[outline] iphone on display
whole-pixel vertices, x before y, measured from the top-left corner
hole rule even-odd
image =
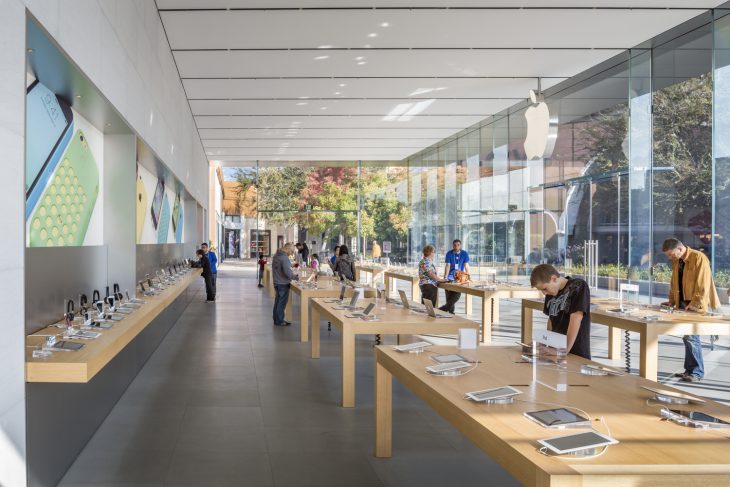
[[[26,220],[30,217],[73,134],[73,115],[69,105],[36,79],[27,89],[26,100],[26,179],[25,183],[26,197]]]
[[[165,189],[165,185],[164,180],[160,178],[158,180],[151,208],[151,214],[154,228],[157,230],[160,218],[160,213],[162,209],[163,199]]]

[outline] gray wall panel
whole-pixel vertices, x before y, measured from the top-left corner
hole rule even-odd
[[[86,247],[40,248],[26,248],[25,309],[25,326],[26,334],[31,334],[63,318],[64,299],[72,299],[76,302],[80,293],[86,293],[90,300],[92,291],[97,288],[102,294],[108,284],[107,259],[108,250],[106,246],[84,246]]]
[[[156,270],[160,270],[161,266],[165,266],[176,261],[180,261],[186,257],[193,258],[192,253],[185,254],[185,248],[186,244],[141,244],[136,246],[136,281],[141,280],[148,273],[153,276]]]
[[[115,405],[124,392],[186,308],[201,283],[193,282],[179,297],[164,310],[126,347],[87,384],[27,383],[26,388],[27,416],[34,419],[27,424],[29,485],[35,487],[50,487],[56,485]],[[70,418],[74,421],[63,421],[58,418]]]

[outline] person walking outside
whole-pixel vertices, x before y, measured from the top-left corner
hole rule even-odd
[[[211,280],[212,282],[213,300],[215,300],[217,289],[217,268],[218,260],[216,254],[212,251],[210,251],[207,243],[203,242],[201,245],[201,248],[209,260],[211,267],[212,276]]]
[[[355,280],[355,269],[353,260],[346,245],[341,245],[339,249],[339,255],[336,261],[335,268],[335,275],[340,277],[342,279],[353,281]]]
[[[273,320],[275,326],[288,326],[292,323],[285,320],[285,308],[289,299],[290,285],[290,281],[298,279],[292,270],[290,258],[294,253],[294,246],[290,243],[286,243],[283,247],[278,250],[272,259],[272,276],[275,289],[275,299],[273,311]]]
[[[720,306],[719,298],[712,277],[709,259],[702,252],[689,248],[676,238],[668,238],[663,242],[662,251],[672,261],[672,274],[668,301],[663,304],[690,311],[705,312]],[[676,374],[682,382],[700,382],[704,377],[704,364],[702,352],[702,347],[699,335],[684,335],[683,340],[685,348],[684,371]]]
[[[382,254],[382,250],[380,246],[377,241],[378,240],[373,240],[372,249],[372,257],[375,262],[379,262],[379,258],[380,259]]]
[[[264,274],[265,266],[267,262],[267,260],[265,257],[263,252],[260,252],[259,255],[258,265],[259,269],[258,280],[258,288],[263,288],[262,279]]]

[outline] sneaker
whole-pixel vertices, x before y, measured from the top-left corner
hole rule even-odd
[[[673,376],[670,377],[682,379],[688,375],[686,371],[681,371],[683,372],[677,372],[671,375]]]
[[[288,321],[284,321],[282,324],[282,326],[291,326],[292,323]]]
[[[684,382],[688,382],[692,383],[701,382],[703,378],[693,374],[688,374],[683,377],[680,380]]]
[[[215,301],[215,299],[211,300],[206,300],[206,303],[214,303]]]
[[[257,288],[258,287],[259,288],[263,288],[264,286],[262,284],[258,284]]]

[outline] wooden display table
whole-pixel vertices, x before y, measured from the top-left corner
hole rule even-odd
[[[391,297],[392,292],[397,289],[396,280],[401,280],[410,283],[411,287],[411,300],[419,304],[421,300],[421,296],[419,284],[419,279],[417,271],[414,273],[410,273],[406,271],[399,271],[390,269],[384,272],[384,281],[386,296]]]
[[[361,264],[355,263],[355,281],[359,283],[362,275],[366,274],[370,275],[370,279],[366,279],[366,283],[374,285],[379,275],[385,272],[388,269],[380,265],[372,264]]]
[[[116,322],[112,328],[107,330],[100,329],[101,336],[93,340],[68,340],[85,344],[84,348],[75,352],[54,352],[49,358],[32,358],[32,347],[44,343],[47,335],[61,334],[63,330],[53,327],[46,328],[26,337],[26,382],[84,383],[88,382],[138,335],[195,280],[200,278],[201,269],[193,269],[184,277],[157,295],[144,297],[145,304],[128,315],[123,320]]]
[[[443,283],[438,286],[445,290],[459,292],[466,295],[466,312],[469,316],[472,311],[472,297],[474,296],[482,298],[481,335],[481,342],[491,342],[492,328],[492,324],[499,321],[499,300],[511,298],[535,298],[543,295],[541,292],[534,288],[517,284],[513,285],[502,284],[490,285],[470,283],[463,284],[449,283]]]
[[[375,457],[392,457],[392,380],[394,376],[524,485],[546,487],[609,486],[613,487],[654,486],[690,486],[717,487],[730,485],[730,443],[727,432],[694,429],[661,420],[658,406],[646,402],[653,395],[639,387],[656,385],[637,376],[585,376],[579,373],[580,366],[588,361],[573,355],[568,356],[569,384],[567,392],[557,392],[533,382],[533,365],[519,363],[521,352],[518,347],[491,347],[459,352],[453,347],[429,347],[427,352],[458,353],[481,362],[475,370],[458,377],[438,377],[425,374],[425,366],[434,364],[429,353],[414,354],[398,353],[388,346],[378,346],[376,351],[375,394]],[[611,446],[600,456],[582,459],[574,457],[555,458],[541,454],[536,440],[562,436],[587,430],[549,430],[523,417],[524,412],[551,408],[557,405],[579,408],[596,420],[603,417],[606,422],[594,421],[594,428],[605,435],[609,426],[610,436],[620,442]],[[511,404],[495,405],[479,404],[463,399],[466,392],[511,384],[523,393]],[[730,407],[713,402],[690,407],[730,422]]]
[[[657,381],[658,369],[658,352],[659,336],[664,335],[730,335],[730,321],[726,321],[718,316],[710,317],[691,312],[681,312],[670,314],[651,309],[640,309],[630,314],[618,314],[607,310],[613,308],[618,308],[619,304],[618,300],[602,299],[592,299],[592,303],[598,306],[591,310],[592,324],[601,324],[609,327],[609,358],[615,360],[620,359],[621,337],[619,330],[638,332],[640,341],[640,362],[639,375],[652,381]],[[522,341],[531,340],[532,336],[533,310],[543,311],[543,300],[522,299]],[[649,315],[659,316],[660,321],[646,321],[640,318]]]
[[[309,314],[311,305],[310,300],[317,297],[330,298],[338,298],[341,290],[341,284],[339,280],[332,277],[323,276],[318,279],[317,287],[315,288],[313,283],[307,283],[296,281],[292,282],[290,288],[291,293],[285,310],[287,319],[291,321],[293,314],[292,305],[293,299],[293,295],[298,295],[300,300],[300,339],[303,343],[309,341]],[[364,298],[375,298],[376,289],[368,287],[364,289]],[[346,297],[351,297],[354,289],[348,286],[346,289]]]
[[[469,320],[454,316],[447,319],[434,318],[423,314],[414,312],[392,304],[387,304],[385,310],[376,309],[372,312],[378,316],[379,321],[368,322],[358,318],[346,318],[354,311],[334,309],[339,305],[327,303],[321,298],[311,299],[312,323],[312,337],[311,348],[312,358],[320,358],[320,317],[327,319],[342,332],[342,353],[341,357],[342,375],[342,407],[355,407],[355,337],[359,334],[373,335],[378,334],[409,335],[425,333],[443,333],[456,334],[460,328],[476,328],[477,324]],[[361,300],[359,305],[365,307],[373,300]]]

